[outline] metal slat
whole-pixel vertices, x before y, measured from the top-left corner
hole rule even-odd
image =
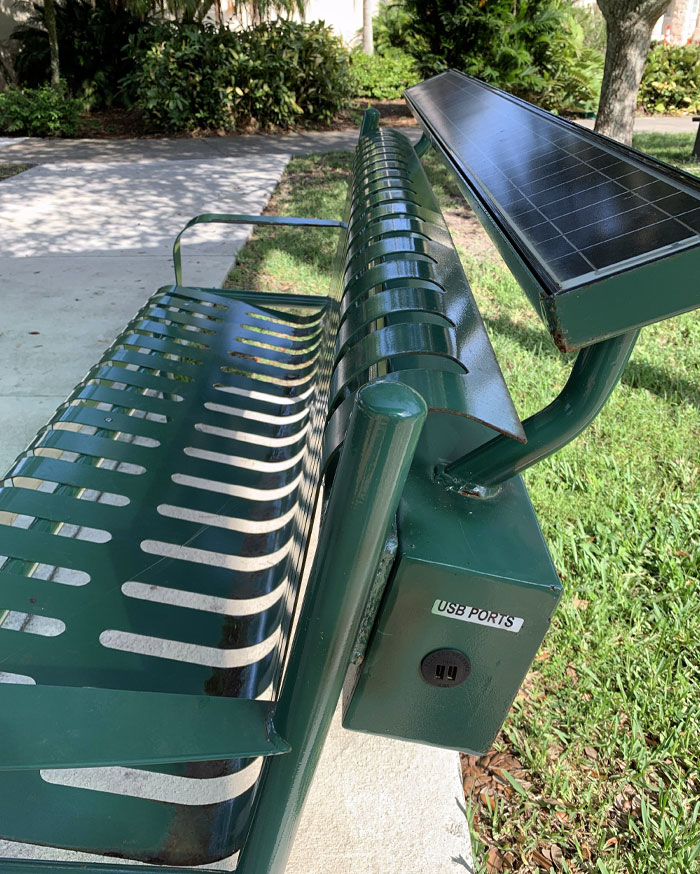
[[[38,768],[153,764],[179,761],[186,762],[273,755],[288,752],[290,747],[274,730],[268,720],[271,707],[270,702],[225,698],[70,687],[13,685],[3,688],[3,709],[0,715],[0,730],[3,740],[0,750],[0,770],[22,770]],[[48,737],[43,723],[46,713],[52,714],[52,734]],[[117,713],[119,730],[113,730]],[[173,723],[177,723],[177,733],[170,730]]]
[[[191,777],[207,778],[207,760],[274,752],[264,733],[269,704],[245,700],[266,693],[278,683],[281,659],[317,484],[323,411],[319,400],[328,390],[330,343],[320,316],[300,317],[189,289],[168,289],[143,308],[56,416],[35,442],[34,454],[21,456],[0,492],[0,506],[9,517],[34,518],[29,528],[0,524],[0,553],[12,558],[0,572],[0,605],[28,618],[20,632],[0,627],[0,671],[28,675],[39,687],[1,686],[0,744],[9,751],[5,763],[26,766],[181,761]],[[230,799],[198,807],[47,784],[30,770],[0,777],[0,835],[15,840],[48,840],[67,847],[109,851],[128,822],[139,820],[118,850],[140,861],[203,863],[235,851],[245,831],[254,785]],[[19,793],[55,822],[42,838],[31,817],[19,816],[5,802]],[[103,723],[72,705],[93,692],[105,701]],[[194,733],[203,716],[192,703],[200,699],[214,708],[205,719],[226,743]],[[127,699],[141,704],[122,712],[130,740],[109,721]],[[33,713],[57,709],[56,720],[35,720],[23,741],[20,727]],[[235,734],[221,717],[229,704],[234,722],[253,739]],[[127,497],[125,507],[98,503],[103,492]],[[75,569],[90,574],[86,586],[65,585]],[[50,620],[63,620],[66,629],[56,637],[44,636]],[[52,494],[27,487],[44,481],[60,484]],[[91,542],[91,528],[107,531],[109,542]],[[208,350],[173,342],[174,337],[206,343]],[[18,696],[31,696],[32,705],[14,707]],[[160,338],[134,332],[139,326],[164,335]],[[167,840],[174,828],[181,835],[177,847]],[[173,705],[157,710],[163,695],[171,696]],[[322,336],[329,349],[319,358],[318,342]],[[228,365],[250,371],[250,375],[227,372]],[[190,740],[183,744],[183,726],[189,720]],[[144,714],[155,712],[152,726],[144,726]],[[22,575],[49,575],[61,567],[55,580]],[[206,328],[209,333],[187,330],[187,325]],[[211,312],[218,321],[197,318]],[[224,300],[220,309],[204,304]],[[144,438],[160,445],[138,445]],[[60,743],[68,731],[73,741]]]

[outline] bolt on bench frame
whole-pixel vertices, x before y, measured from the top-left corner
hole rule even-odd
[[[0,686],[0,837],[116,855],[165,866],[206,864],[240,849],[237,871],[281,873],[340,691],[348,728],[460,749],[483,751],[490,745],[545,633],[561,588],[518,473],[574,438],[599,411],[627,361],[641,323],[666,316],[650,294],[626,323],[621,301],[610,319],[598,312],[600,281],[621,298],[624,282],[608,270],[569,299],[538,283],[547,266],[478,183],[459,144],[447,143],[444,112],[476,111],[484,94],[453,97],[472,80],[450,72],[408,91],[407,98],[426,134],[416,151],[435,145],[500,245],[561,345],[576,337],[582,348],[562,396],[520,425],[437,203],[413,149],[402,135],[379,130],[374,110],[364,116],[344,223],[292,218],[204,215],[189,222],[285,224],[341,230],[334,285],[327,298],[184,288],[178,236],[173,250],[177,284],[154,295],[13,466],[0,488],[0,606],[14,616],[20,635],[0,627],[0,668],[38,683]],[[231,779],[238,792],[206,804],[188,804],[168,793],[124,796],[62,780],[57,770],[97,766],[170,779]],[[127,872],[131,865],[1,860],[0,870]],[[321,480],[327,497],[306,591],[293,616]],[[488,88],[500,108],[539,112]],[[570,132],[566,124],[542,114],[547,130]],[[604,339],[597,342],[585,325],[587,309]],[[692,262],[693,245],[684,248],[679,269]],[[693,294],[673,311],[700,304]]]

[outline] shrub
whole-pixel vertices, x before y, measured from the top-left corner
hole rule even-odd
[[[420,74],[426,77],[453,67],[558,112],[590,111],[596,106],[603,66],[603,55],[588,43],[583,26],[565,0],[521,0],[516,5],[510,0],[491,0],[477,3],[470,0],[405,0],[404,6],[411,23],[401,20],[400,27],[387,28],[388,39],[403,42],[414,57]]]
[[[649,52],[640,87],[638,100],[640,105],[647,113],[667,113],[696,112],[700,111],[700,47],[695,45],[677,46],[660,43],[653,46]]]
[[[347,101],[351,90],[347,53],[323,22],[303,24],[280,20],[237,32],[208,25],[161,25],[144,34],[131,38],[128,51],[135,64],[134,72],[125,78],[125,85],[133,91],[137,101],[151,122],[160,129],[175,131],[202,129],[232,129],[253,122],[262,127],[273,125],[287,127],[299,122],[328,123]]]
[[[0,94],[0,131],[4,133],[33,136],[73,136],[76,132],[79,111],[82,107],[81,101],[69,97],[64,82],[59,89],[55,89],[49,86],[43,86],[37,89],[21,90],[12,86]]]
[[[562,26],[549,45],[547,53],[541,60],[541,81],[533,87],[531,93],[525,95],[540,106],[553,112],[566,114],[595,113],[598,105],[604,65],[604,54],[597,49],[587,45],[584,30],[574,8],[562,20]]]
[[[128,103],[128,96],[121,91],[120,82],[132,69],[131,60],[124,55],[123,49],[130,36],[137,33],[144,23],[141,17],[125,9],[123,5],[105,0],[63,0],[55,5],[61,74],[73,94],[78,95],[93,108]],[[36,3],[30,20],[14,30],[11,37],[20,43],[15,66],[20,85],[35,88],[49,81],[49,52],[48,37],[43,24],[43,4]]]
[[[404,89],[420,81],[413,58],[400,50],[390,48],[386,54],[377,54],[370,56],[359,50],[351,53],[351,72],[353,79],[355,96],[383,100],[401,98]]]
[[[388,54],[393,49],[397,49],[418,58],[425,49],[425,41],[420,34],[417,34],[412,26],[413,18],[402,0],[389,0],[379,4],[376,15],[373,20],[374,50],[380,54]]]
[[[265,126],[271,124],[286,126],[298,120],[329,124],[351,95],[348,54],[329,28],[322,22],[303,24],[280,20],[274,23],[265,23],[243,33],[243,40],[247,63],[240,78],[246,116]]]

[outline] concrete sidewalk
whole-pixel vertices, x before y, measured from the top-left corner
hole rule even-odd
[[[66,141],[17,141],[0,147],[0,162],[19,161],[41,165],[0,184],[0,274],[3,290],[0,336],[0,466],[4,471],[154,289],[173,280],[170,249],[174,235],[192,215],[206,211],[260,213],[291,155],[354,147],[356,134],[334,133],[280,137],[223,138],[214,140]],[[336,716],[300,827],[288,874],[335,874],[340,867],[347,874],[461,874],[472,867],[456,753],[343,731]],[[219,286],[250,228],[196,229],[183,248],[186,283]],[[96,857],[0,841],[0,856],[91,861]],[[231,869],[235,859],[220,866]]]
[[[693,133],[697,132],[698,124],[692,121],[692,116],[682,116],[650,117],[640,116],[635,118],[634,129],[634,133]],[[576,123],[593,130],[595,119],[580,119]]]
[[[221,158],[266,160],[270,156],[288,155],[293,157],[313,153],[353,149],[357,143],[358,131],[329,131],[324,132],[237,136],[123,139],[84,139],[0,138],[0,162],[51,164],[72,161],[103,163],[114,161],[125,162],[148,160],[172,161],[177,160],[207,161]],[[421,136],[417,126],[395,128],[415,142]]]
[[[20,137],[16,138],[0,138],[0,162],[50,164],[72,161],[103,163],[114,161],[125,162],[148,160],[191,160],[204,161],[222,158],[247,159],[278,155],[294,156],[327,151],[353,149],[357,139],[357,133],[352,131],[323,132],[189,138],[116,139],[112,140],[94,139],[69,140]],[[691,116],[641,117],[635,118],[635,132],[694,133],[698,127]],[[415,142],[421,136],[418,127],[414,125],[395,128]],[[594,119],[578,119],[577,123],[590,129],[594,126]]]

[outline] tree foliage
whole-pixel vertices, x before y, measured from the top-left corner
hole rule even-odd
[[[379,39],[412,53],[423,78],[449,68],[455,68],[552,109],[562,111],[588,110],[596,104],[603,58],[596,49],[585,44],[583,28],[569,7],[560,0],[406,0],[402,7],[381,11],[377,30]]]
[[[650,114],[688,113],[700,111],[700,45],[667,45],[659,43],[652,47],[648,55],[640,87],[638,102],[640,107]]]
[[[94,108],[126,102],[119,82],[132,70],[132,61],[124,54],[124,47],[131,35],[135,34],[145,25],[141,17],[111,0],[64,0],[56,5],[56,23],[62,75],[71,93],[77,95]],[[11,37],[20,43],[15,68],[19,83],[26,87],[37,88],[49,79],[50,53],[46,31],[42,27],[44,9],[42,4],[37,3],[29,20],[15,29]]]
[[[12,38],[20,45],[14,68],[21,86],[36,88],[48,81],[57,82],[57,69],[53,63],[53,54],[61,56],[61,76],[72,94],[77,95],[91,108],[130,104],[130,94],[121,85],[122,80],[134,71],[134,59],[124,48],[141,30],[145,39],[158,23],[193,24],[202,25],[205,18],[219,7],[221,0],[40,0],[34,3],[31,17],[13,31]],[[279,15],[288,16],[302,8],[305,0],[235,0],[234,12],[256,22]],[[44,23],[50,8],[55,10],[56,52],[51,51],[49,34]]]

